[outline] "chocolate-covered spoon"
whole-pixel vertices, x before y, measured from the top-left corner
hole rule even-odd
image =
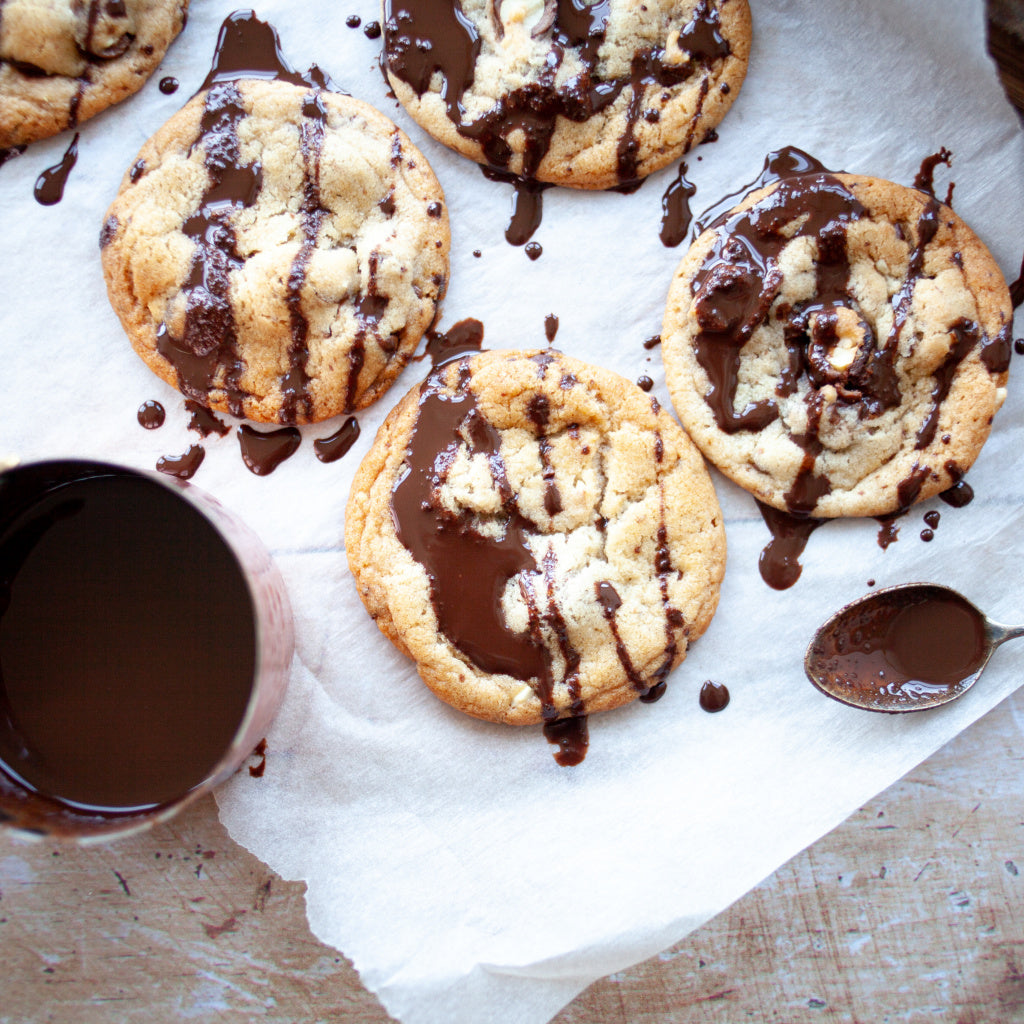
[[[995,648],[1008,639],[1024,636],[1024,626],[1010,627],[993,622],[955,590],[936,584],[918,583],[890,587],[870,594],[842,608],[817,630],[805,655],[805,670],[812,683],[827,696],[847,705],[873,711],[895,713],[921,710],[941,705],[959,697],[976,682]]]

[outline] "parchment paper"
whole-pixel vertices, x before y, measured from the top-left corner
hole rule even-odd
[[[715,475],[726,518],[729,564],[718,616],[654,706],[640,704],[591,720],[591,752],[577,769],[558,768],[539,730],[514,731],[469,720],[437,701],[370,622],[357,599],[342,549],[343,511],[350,479],[387,409],[427,371],[420,361],[361,422],[361,440],[340,463],[320,464],[311,446],[341,421],[305,429],[301,450],[268,478],[245,469],[234,435],[205,442],[208,457],[193,481],[239,513],[268,543],[288,582],[296,616],[298,649],[289,696],[269,736],[265,774],[236,776],[218,794],[222,819],[232,835],[287,879],[304,879],[313,933],[346,953],[392,1015],[410,1024],[499,1020],[512,1024],[542,1023],[591,981],[663,949],[718,912],[1005,697],[1020,683],[1020,650],[999,651],[981,683],[956,705],[928,714],[890,718],[846,709],[816,694],[802,676],[802,655],[812,630],[832,609],[877,585],[921,578],[948,581],[1004,621],[1024,618],[1019,563],[1024,550],[1024,415],[1018,366],[989,444],[969,476],[977,499],[961,511],[930,502],[943,515],[933,543],[919,541],[922,507],[903,519],[898,542],[883,552],[874,521],[832,523],[811,537],[798,585],[777,593],[760,581],[756,558],[769,537],[749,496]],[[687,156],[696,212],[757,176],[767,152],[788,144],[805,148],[828,166],[911,183],[922,159],[945,145],[953,153],[953,168],[937,170],[937,192],[955,179],[954,205],[993,251],[1009,280],[1017,276],[1024,232],[1024,138],[985,52],[982,2],[752,0],[755,34],[749,77],[716,142]],[[0,265],[0,449],[25,457],[59,454],[114,458],[145,469],[193,443],[181,397],[152,376],[131,350],[106,300],[96,241],[105,209],[143,141],[200,86],[230,2],[194,0],[188,26],[142,94],[82,126],[79,157],[62,202],[46,209],[32,200],[32,183],[64,153],[70,134],[35,146],[0,170],[4,255]],[[319,63],[339,85],[391,115],[420,145],[445,187],[452,217],[453,274],[441,328],[469,315],[483,320],[489,348],[545,345],[544,317],[558,315],[557,347],[635,378],[647,373],[667,408],[660,354],[641,343],[659,332],[665,293],[681,251],[658,241],[661,196],[677,169],[665,169],[633,195],[547,192],[537,262],[503,240],[511,193],[426,137],[388,97],[376,61],[379,45],[345,24],[345,16],[379,17],[371,0],[298,4],[268,0],[255,13],[279,27],[284,53],[297,68]],[[732,704],[714,717],[697,709],[698,688],[709,677],[730,687]],[[149,433],[137,425],[136,408],[153,397],[168,409],[167,424]],[[181,80],[179,94],[166,97],[156,85],[165,74]]]

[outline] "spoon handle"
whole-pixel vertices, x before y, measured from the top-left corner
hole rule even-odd
[[[988,627],[993,647],[997,646],[1008,640],[1017,638],[1024,637],[1024,625],[1016,626],[1009,626],[993,622],[989,619]]]

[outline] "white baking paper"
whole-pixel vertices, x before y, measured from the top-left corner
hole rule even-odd
[[[344,507],[351,477],[385,413],[427,370],[419,361],[361,422],[362,436],[341,462],[322,465],[311,447],[341,421],[305,429],[301,450],[269,477],[256,477],[243,466],[236,437],[211,438],[195,483],[218,496],[262,535],[285,575],[295,609],[298,649],[290,692],[269,737],[265,775],[239,774],[218,793],[221,816],[232,836],[284,877],[306,881],[308,917],[315,935],[346,953],[391,1014],[408,1024],[541,1024],[593,980],[662,950],[718,912],[996,704],[1019,684],[1022,650],[998,651],[981,684],[955,705],[927,714],[891,718],[847,709],[817,694],[802,676],[802,655],[812,630],[832,610],[876,585],[921,578],[953,583],[998,618],[1024,620],[1020,559],[1024,552],[1024,404],[1018,365],[991,439],[969,477],[977,499],[960,511],[932,501],[943,517],[931,544],[920,541],[923,507],[902,519],[899,541],[883,552],[874,521],[831,523],[812,536],[797,586],[777,593],[761,582],[756,559],[769,536],[749,496],[715,475],[726,518],[729,563],[718,615],[656,705],[635,705],[591,720],[591,752],[577,769],[558,768],[538,728],[518,731],[472,721],[437,701],[368,619],[357,598],[342,549]],[[1024,219],[1024,139],[985,51],[981,1],[752,0],[755,35],[749,77],[715,141],[686,156],[697,211],[756,177],[769,150],[796,144],[829,166],[911,183],[922,159],[946,146],[954,164],[936,172],[937,192],[955,180],[954,206],[988,244],[1011,281],[1020,265]],[[145,469],[193,443],[181,397],[150,374],[133,352],[107,302],[96,245],[105,210],[142,143],[202,83],[228,1],[194,0],[187,28],[141,94],[82,126],[78,160],[61,203],[43,208],[31,198],[35,176],[60,160],[71,133],[32,147],[0,169],[4,254],[0,264],[0,454],[103,456]],[[511,193],[425,136],[386,94],[374,43],[344,19],[380,17],[372,0],[294,3],[266,0],[255,13],[278,27],[286,57],[300,69],[317,62],[341,86],[393,116],[421,147],[447,190],[454,260],[441,328],[471,315],[484,322],[488,347],[544,346],[544,316],[558,315],[557,347],[635,379],[645,373],[668,408],[659,351],[641,343],[658,332],[668,283],[682,253],[659,242],[661,197],[677,168],[664,169],[633,195],[547,192],[537,262],[503,240]],[[732,704],[713,717],[697,709],[699,685],[709,677],[730,687]],[[135,411],[148,398],[168,408],[165,426],[145,432]],[[173,97],[157,89],[166,74],[182,82]]]

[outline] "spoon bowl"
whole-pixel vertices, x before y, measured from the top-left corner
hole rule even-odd
[[[977,681],[996,647],[1007,640],[1024,635],[1024,626],[1006,626],[992,621],[957,591],[934,583],[912,583],[877,590],[840,609],[816,631],[806,651],[804,666],[808,678],[822,693],[848,706],[884,713],[919,711],[945,704],[963,695]]]

